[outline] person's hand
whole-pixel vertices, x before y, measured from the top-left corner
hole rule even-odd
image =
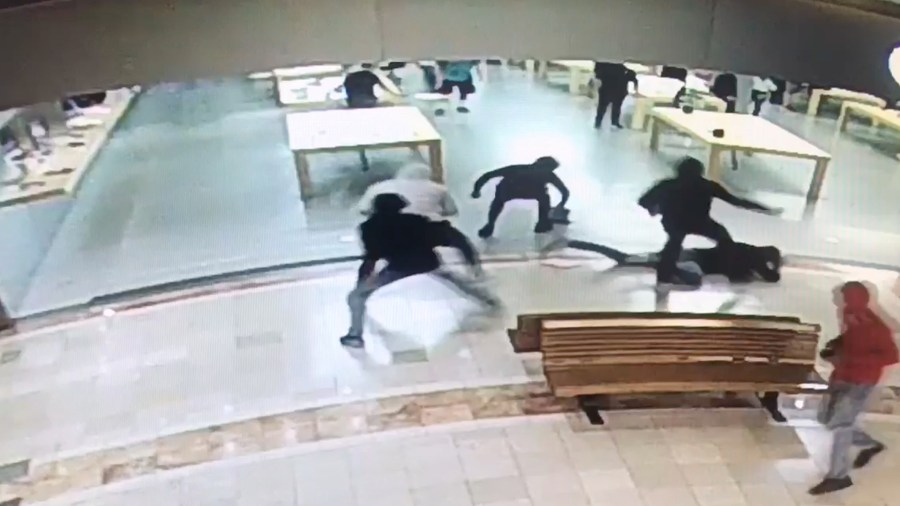
[[[480,191],[476,190],[474,190],[471,195],[472,198],[476,199],[480,198]]]

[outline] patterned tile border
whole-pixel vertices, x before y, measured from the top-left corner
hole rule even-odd
[[[393,397],[304,410],[253,419],[163,437],[153,440],[57,461],[33,462],[26,475],[0,485],[0,501],[22,498],[24,504],[51,499],[57,496],[176,469],[249,456],[303,444],[395,430],[424,427],[470,421],[565,413],[575,431],[642,427],[660,409],[681,408],[664,417],[667,426],[678,426],[680,420],[686,427],[696,423],[697,415],[684,413],[686,408],[754,407],[751,398],[722,395],[617,396],[615,406],[625,410],[606,413],[607,425],[603,427],[591,426],[578,409],[573,399],[561,399],[554,397],[543,382],[483,388],[452,390],[425,394]],[[890,388],[873,401],[870,412],[881,414],[900,414],[900,388]],[[795,397],[784,396],[782,402],[792,417],[807,419],[814,417],[818,399],[805,397],[803,409],[796,409]],[[769,424],[766,415],[760,410],[751,410],[751,418],[762,425]],[[735,423],[748,422],[747,410],[735,410]],[[656,408],[646,412],[638,408]]]

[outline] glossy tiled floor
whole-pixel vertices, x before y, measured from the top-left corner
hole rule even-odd
[[[348,323],[343,298],[352,281],[353,269],[306,270],[306,279],[134,309],[31,332],[0,342],[0,424],[5,432],[0,447],[0,463],[22,461],[53,462],[240,421],[310,408],[427,392],[525,383],[542,380],[537,357],[513,355],[503,331],[514,315],[531,311],[576,310],[634,310],[715,311],[766,314],[791,314],[823,325],[823,339],[836,334],[831,290],[844,279],[867,279],[881,291],[881,305],[888,316],[900,315],[900,302],[889,292],[897,273],[827,264],[799,263],[785,267],[782,284],[732,287],[712,277],[701,291],[672,293],[667,300],[656,300],[650,271],[609,269],[607,261],[574,257],[563,251],[542,261],[491,264],[492,283],[509,307],[506,319],[470,319],[475,308],[426,275],[388,287],[372,299],[368,347],[364,353],[348,353],[335,342]],[[344,421],[321,430],[346,436],[367,431],[367,423],[355,429]],[[887,383],[900,386],[900,377],[891,374]]]
[[[20,306],[11,308],[19,314],[29,314],[86,302],[97,296],[178,280],[273,265],[357,254],[353,229],[359,217],[347,211],[368,184],[391,175],[409,156],[407,150],[372,153],[372,171],[362,175],[354,154],[315,156],[312,177],[324,195],[304,205],[298,198],[292,156],[286,144],[282,114],[266,91],[243,79],[151,87],[137,102],[96,163]],[[592,130],[590,101],[527,79],[521,72],[494,76],[473,99],[471,115],[451,115],[434,121],[444,138],[448,186],[463,205],[458,225],[470,235],[481,225],[489,199],[469,200],[470,185],[481,171],[550,154],[562,160],[561,176],[572,187],[573,234],[626,249],[657,249],[663,240],[661,228],[633,203],[650,182],[669,173],[669,163],[685,153],[704,154],[697,146],[686,148],[682,139],[665,136],[660,154],[649,152],[647,134],[633,131]],[[769,156],[741,157],[741,170],[725,172],[726,182],[738,191],[788,210],[781,219],[770,218],[717,205],[713,213],[745,241],[777,244],[789,253],[892,264],[900,252],[900,208],[895,204],[900,182],[896,159],[871,147],[885,143],[873,137],[867,127],[854,126],[848,134],[834,139],[835,121],[771,108],[765,115],[834,154],[820,205],[810,217],[802,220],[804,195],[813,170],[810,163]],[[511,205],[498,228],[496,240],[485,246],[486,254],[532,252],[532,209]]]

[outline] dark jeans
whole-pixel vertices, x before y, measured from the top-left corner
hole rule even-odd
[[[751,93],[751,99],[753,103],[753,109],[752,114],[755,116],[759,116],[762,106],[768,98],[768,93],[760,91],[754,90]]]
[[[657,268],[657,282],[671,282],[676,270],[676,265],[681,255],[683,242],[686,236],[691,234],[698,235],[711,239],[718,244],[725,245],[731,244],[733,241],[726,227],[709,218],[702,222],[688,226],[664,224],[665,231],[668,235],[668,239],[663,249],[660,253],[660,259]]]
[[[598,101],[594,124],[595,128],[600,127],[607,108],[612,105],[611,116],[611,121],[613,125],[620,126],[621,107],[627,93],[622,93],[621,90],[607,91],[601,86],[598,90]]]
[[[475,92],[475,86],[471,77],[464,81],[458,81],[444,80],[436,92],[446,95],[450,95],[455,87],[459,92],[460,100],[465,100],[471,94]]]
[[[535,200],[538,204],[538,220],[535,228],[538,230],[545,228],[551,225],[549,217],[551,207],[549,194],[545,193],[536,197],[525,197],[508,194],[504,192],[498,192],[495,196],[490,206],[488,214],[488,222],[486,227],[492,230],[506,203],[512,200]]]

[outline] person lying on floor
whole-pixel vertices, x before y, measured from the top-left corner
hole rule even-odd
[[[731,282],[738,283],[750,282],[758,279],[772,283],[780,281],[780,270],[782,263],[781,251],[775,246],[756,246],[739,242],[724,244],[711,248],[699,248],[682,250],[676,268],[676,276],[689,285],[701,285],[702,275],[724,274]],[[580,240],[566,240],[565,245],[570,248],[599,253],[616,262],[620,266],[633,266],[656,267],[660,257],[659,253],[631,255],[607,246]],[[699,274],[687,264],[693,264],[700,268]]]

